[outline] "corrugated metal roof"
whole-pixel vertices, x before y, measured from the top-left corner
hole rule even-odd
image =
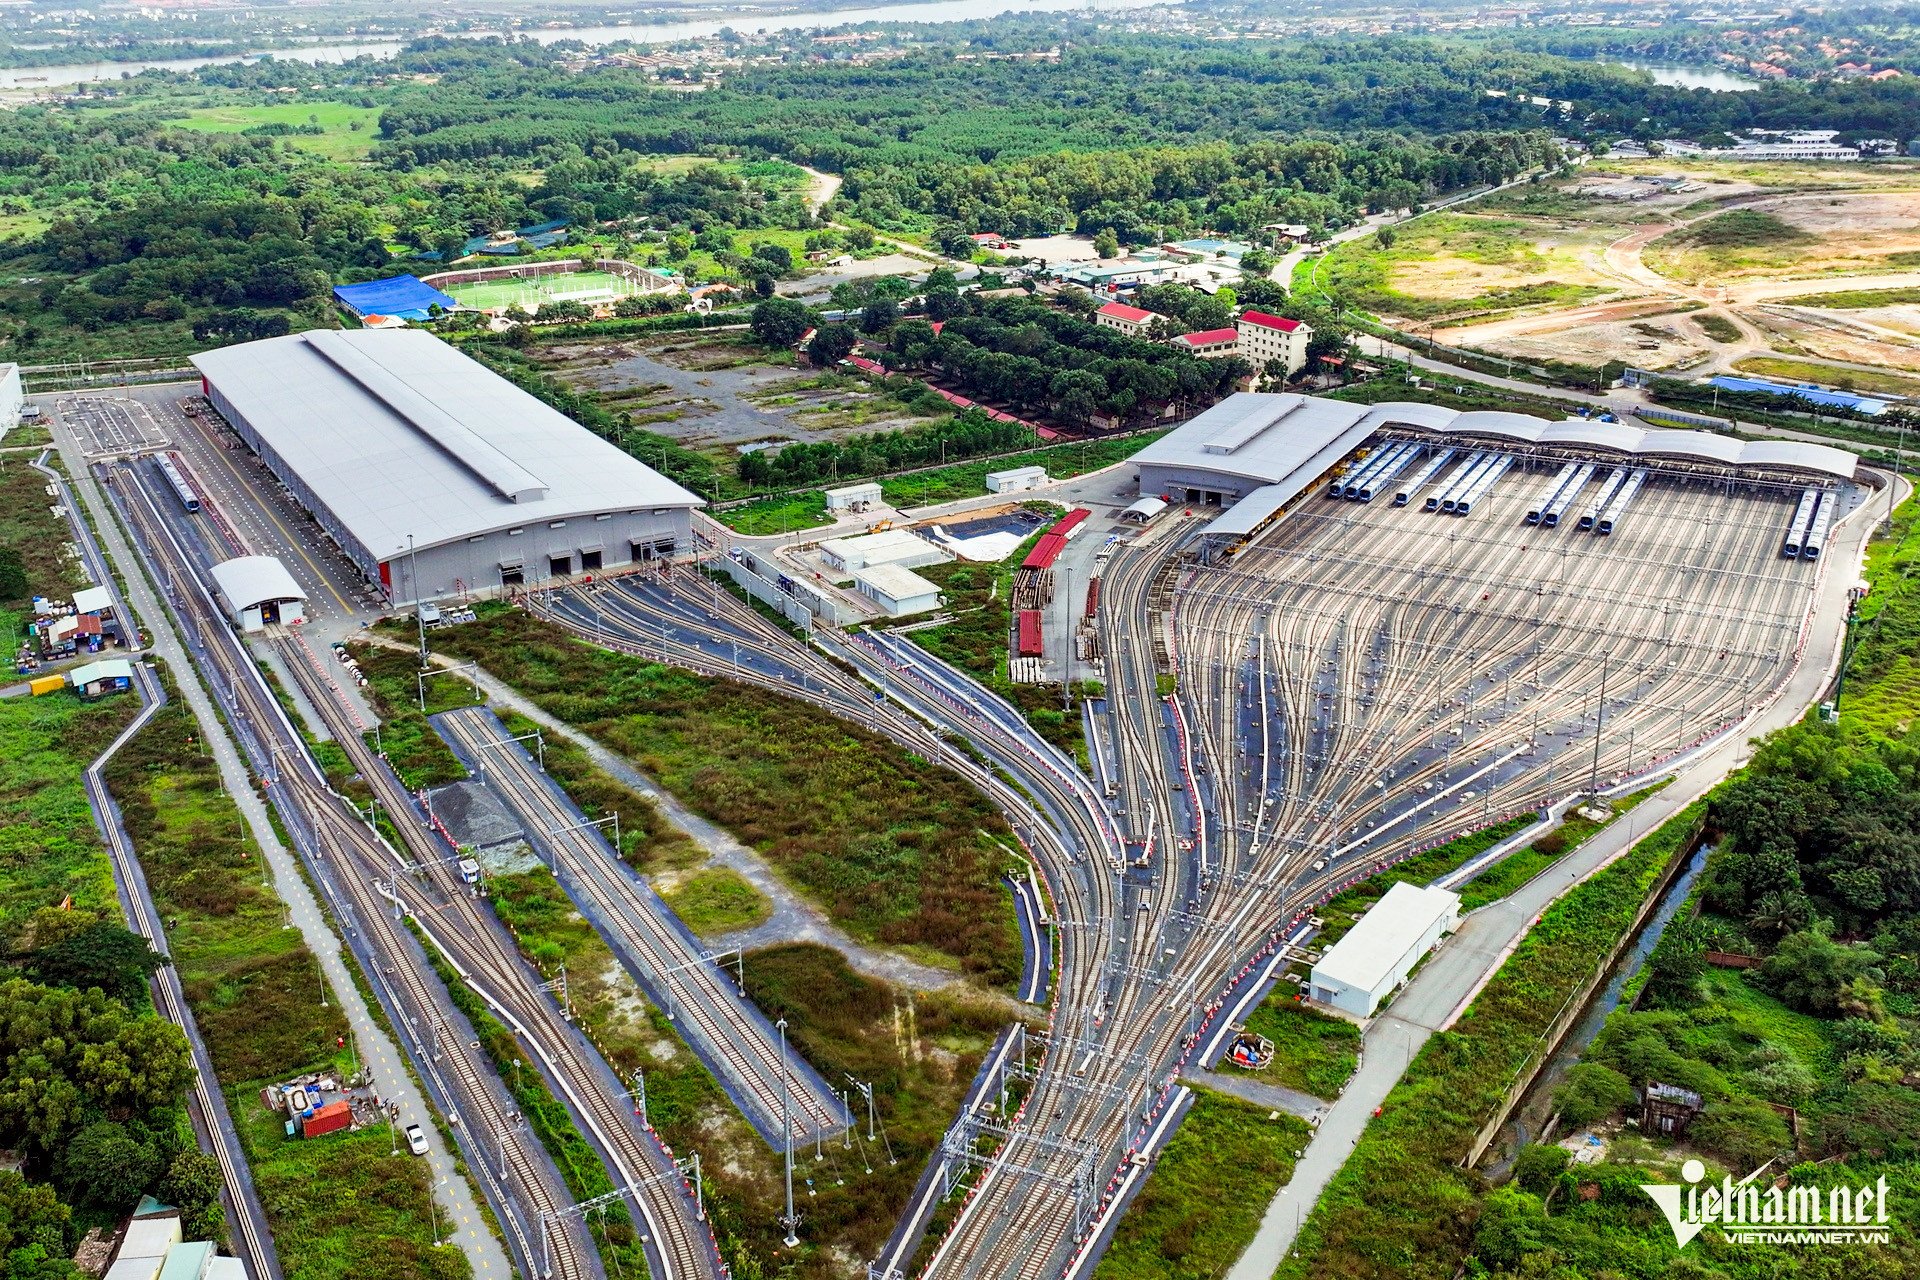
[[[256,555],[236,558],[214,565],[212,571],[216,584],[232,608],[242,610],[270,601],[305,600],[307,595],[277,557]]]
[[[877,563],[852,571],[856,582],[863,584],[897,602],[940,592],[939,587],[929,580],[901,565],[893,563]]]
[[[191,357],[202,373],[372,554],[384,558],[406,549],[409,536],[422,548],[528,523],[615,510],[704,505],[702,500],[424,330],[315,331],[232,346]]]

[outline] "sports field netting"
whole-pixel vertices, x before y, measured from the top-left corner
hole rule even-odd
[[[506,277],[480,282],[447,286],[445,291],[464,306],[486,310],[518,305],[533,312],[540,304],[559,301],[576,301],[589,304],[611,301],[641,292],[640,286],[631,280],[608,272],[588,272],[557,273],[523,279]]]

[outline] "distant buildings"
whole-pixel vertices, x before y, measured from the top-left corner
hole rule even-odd
[[[1237,324],[1238,340],[1236,353],[1250,362],[1257,371],[1263,371],[1270,361],[1278,360],[1283,363],[1288,377],[1306,364],[1306,349],[1313,336],[1313,330],[1301,322],[1253,310],[1242,312]]]
[[[1110,302],[1094,312],[1094,320],[1097,325],[1117,330],[1132,337],[1146,336],[1157,313],[1117,302]]]

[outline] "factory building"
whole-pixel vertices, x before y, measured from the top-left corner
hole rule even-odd
[[[877,564],[895,564],[907,570],[950,561],[954,557],[929,541],[906,529],[892,529],[870,534],[823,540],[819,545],[820,554],[828,566],[837,571],[851,573]]]
[[[1310,998],[1356,1018],[1370,1018],[1384,999],[1404,981],[1420,958],[1458,925],[1459,895],[1447,890],[1398,881],[1311,967]]]
[[[243,631],[252,632],[274,624],[291,625],[305,620],[305,593],[279,559],[269,556],[252,555],[233,559],[214,565],[212,571],[218,594],[231,622]]]
[[[900,617],[938,609],[942,596],[937,585],[899,564],[881,563],[871,565],[854,572],[853,577],[857,591],[876,603],[889,617]]]
[[[702,500],[424,330],[309,331],[194,355],[207,398],[365,576],[398,605],[607,570],[674,554],[689,547],[691,512]]]

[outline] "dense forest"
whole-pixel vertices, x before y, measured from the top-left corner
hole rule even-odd
[[[171,355],[213,342],[332,322],[329,286],[444,259],[472,235],[562,218],[615,253],[642,247],[690,277],[748,283],[764,269],[738,238],[757,231],[820,234],[822,246],[893,233],[944,246],[966,231],[1111,233],[1124,245],[1207,229],[1247,236],[1276,221],[1339,228],[1367,210],[1405,207],[1558,163],[1556,137],[1695,136],[1743,126],[1788,124],[1905,135],[1920,103],[1920,79],[1778,84],[1747,94],[1714,94],[1658,87],[1630,69],[1486,39],[1367,37],[1233,43],[1106,32],[1073,19],[1060,56],[985,60],[983,51],[1031,53],[1061,42],[1061,20],[1032,17],[919,30],[918,39],[881,61],[750,61],[706,92],[673,92],[630,67],[580,67],[583,49],[494,40],[421,39],[392,59],[317,66],[275,62],[207,67],[187,78],[154,72],[92,89],[85,99],[0,112],[0,249],[15,271],[0,287],[0,350],[31,362],[71,355]],[[807,208],[789,160],[840,174],[845,182],[824,221]],[[1519,89],[1573,103],[1569,114],[1486,92]],[[261,121],[245,128],[208,127],[210,111]]]

